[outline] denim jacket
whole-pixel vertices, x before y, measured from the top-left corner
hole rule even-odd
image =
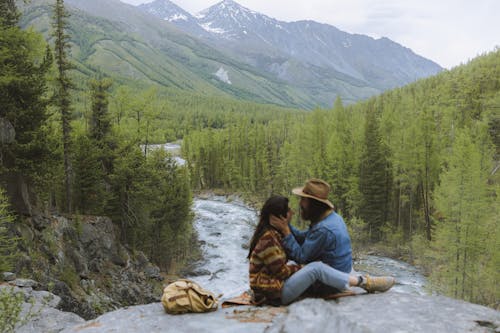
[[[292,233],[283,238],[282,243],[290,259],[300,264],[306,264],[315,261],[321,261],[342,272],[350,273],[352,268],[352,253],[350,237],[342,217],[334,212],[326,217],[326,218],[311,226],[306,231],[301,231],[289,225]]]

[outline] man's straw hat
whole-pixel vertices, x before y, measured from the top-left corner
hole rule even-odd
[[[299,196],[304,197],[310,198],[321,202],[327,204],[330,208],[334,208],[334,206],[328,199],[330,189],[330,185],[324,181],[319,179],[310,179],[305,183],[304,187],[294,188],[291,192]]]

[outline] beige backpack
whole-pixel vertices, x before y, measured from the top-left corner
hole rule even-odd
[[[163,293],[161,300],[166,312],[170,314],[180,314],[190,312],[196,312],[196,313],[213,311],[217,309],[218,303],[217,299],[213,293],[204,289],[195,282],[185,279],[180,279],[165,287]]]

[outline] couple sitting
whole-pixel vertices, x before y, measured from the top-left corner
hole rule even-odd
[[[289,207],[287,198],[280,196],[274,196],[268,199],[261,210],[259,223],[251,240],[248,258],[250,262],[250,286],[254,294],[254,302],[258,304],[289,304],[307,292],[317,296],[324,296],[338,292],[346,291],[352,286],[358,286],[369,292],[382,292],[391,288],[396,281],[391,277],[375,277],[351,274],[352,268],[351,243],[348,231],[342,217],[335,213],[333,204],[328,200],[330,186],[324,181],[317,179],[311,179],[301,188],[296,188],[292,192],[300,197],[300,213],[302,218],[311,222],[310,227],[305,231],[298,230],[289,224],[294,213]],[[288,263],[289,258],[296,263]]]

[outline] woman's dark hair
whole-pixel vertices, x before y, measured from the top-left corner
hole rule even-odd
[[[265,202],[261,210],[258,224],[253,235],[251,239],[248,256],[247,258],[250,258],[252,252],[261,236],[271,227],[269,223],[270,219],[270,215],[281,216],[287,216],[289,206],[288,205],[289,201],[288,198],[281,196],[272,196]]]

